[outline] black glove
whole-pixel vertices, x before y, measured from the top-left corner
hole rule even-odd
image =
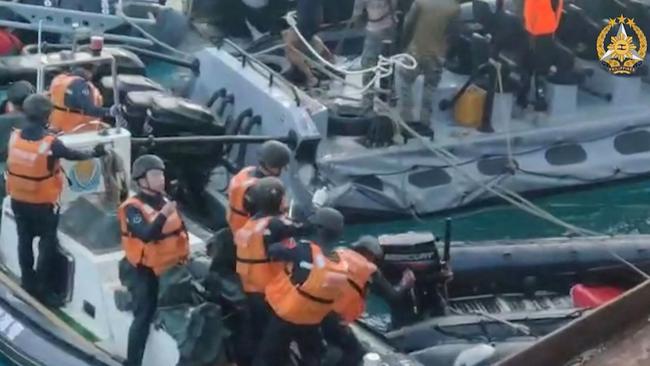
[[[93,149],[93,157],[101,157],[106,155],[107,153],[107,152],[104,145],[102,144],[97,144]]]

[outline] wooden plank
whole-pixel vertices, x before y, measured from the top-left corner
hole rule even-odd
[[[558,366],[564,365],[575,357],[588,350],[597,347],[633,325],[646,322],[650,311],[650,281],[646,281],[626,293],[616,300],[602,306],[588,315],[569,324],[542,338],[530,347],[499,362],[497,366],[547,366],[551,365]]]

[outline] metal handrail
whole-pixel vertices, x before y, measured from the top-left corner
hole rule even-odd
[[[246,63],[251,62],[255,63],[255,65],[260,67],[269,73],[267,78],[269,85],[273,85],[274,81],[277,79],[283,82],[293,95],[295,101],[297,106],[301,106],[301,99],[298,91],[296,87],[292,83],[285,79],[283,75],[275,71],[239,46],[239,45],[228,39],[224,39],[223,42],[232,48],[237,52],[239,57],[243,57],[242,62],[242,66],[246,66]],[[261,73],[263,76],[267,76]]]
[[[45,78],[43,76],[45,70],[51,68],[55,68],[63,66],[68,66],[81,65],[91,63],[95,63],[110,62],[111,66],[111,71],[113,82],[113,100],[117,102],[119,99],[117,88],[117,64],[116,60],[112,55],[106,54],[101,54],[97,56],[91,54],[87,54],[91,57],[80,59],[76,59],[48,62],[47,57],[41,57],[38,69],[38,72],[41,76],[37,78],[37,92],[42,93],[44,89]]]

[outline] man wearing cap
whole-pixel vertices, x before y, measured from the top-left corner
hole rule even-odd
[[[54,110],[50,118],[50,123],[53,129],[63,132],[70,132],[79,126],[94,120],[107,118],[115,115],[115,108],[104,108],[102,95],[96,87],[92,84],[92,80],[95,68],[94,64],[86,64],[76,67],[71,73],[63,73],[55,77],[52,82],[49,90],[51,100],[54,106]]]
[[[25,129],[13,131],[10,139],[6,173],[7,192],[11,199],[11,205],[17,226],[19,261],[21,272],[21,281],[23,288],[46,304],[52,306],[61,306],[61,301],[56,294],[52,293],[52,278],[57,276],[51,271],[58,242],[57,231],[59,212],[58,200],[63,188],[63,175],[59,160],[84,160],[105,155],[104,145],[96,145],[93,151],[79,151],[68,148],[53,135],[47,132],[47,121],[52,109],[52,104],[46,96],[39,94],[32,94],[22,103],[27,122]],[[34,268],[33,241],[34,237],[40,237],[38,265],[35,272]]]

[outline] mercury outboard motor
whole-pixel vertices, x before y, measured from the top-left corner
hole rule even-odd
[[[450,258],[451,226],[451,219],[447,218],[446,225],[443,254],[441,257],[437,247],[438,240],[432,232],[410,232],[402,234],[388,235],[383,235],[378,238],[384,252],[384,258],[381,266],[384,274],[392,284],[398,282],[404,270],[408,268],[414,272],[417,280],[414,288],[397,304],[391,309],[392,325],[396,327],[411,323],[424,316],[439,316],[445,314],[447,292],[445,286],[446,278],[440,274],[447,268]]]

